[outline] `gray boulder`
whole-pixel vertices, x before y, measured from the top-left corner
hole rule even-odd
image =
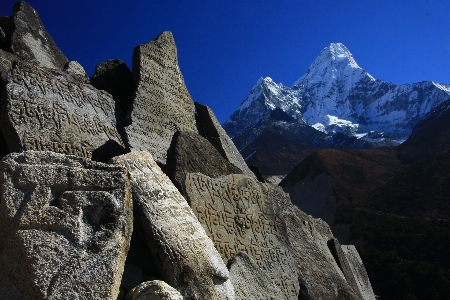
[[[21,60],[33,62],[43,67],[63,70],[64,66],[68,61],[65,55],[58,48],[52,38],[47,32],[42,23],[37,12],[33,8],[23,1],[20,1],[14,4],[13,13],[10,18],[8,31],[6,40],[9,41],[8,47],[11,52],[18,56]]]
[[[251,177],[256,180],[257,179],[254,173],[249,168],[231,139],[219,123],[212,110],[208,106],[202,105],[195,101],[195,106],[197,114],[197,122],[200,132],[218,150],[221,155],[231,163],[243,171],[244,174]]]
[[[239,252],[229,263],[230,278],[235,290],[236,299],[249,300],[270,300],[283,299],[285,298],[279,287],[275,285],[271,279],[246,252]]]
[[[126,170],[117,166],[108,165],[73,156],[68,156],[51,152],[28,151],[23,153],[13,153],[4,158],[0,163],[2,200],[0,204],[0,279],[0,294],[3,299],[114,299],[118,296],[124,264],[128,249],[132,230],[132,202]]]
[[[50,151],[83,157],[105,162],[114,156],[123,154],[125,150],[121,137],[116,127],[117,119],[115,114],[121,114],[120,109],[115,107],[114,101],[108,93],[96,89],[89,84],[79,81],[79,77],[66,72],[36,66],[31,64],[17,63],[11,70],[10,75],[6,76],[6,83],[2,95],[1,121],[1,129],[8,144],[8,150],[13,153],[28,150]]]
[[[195,120],[195,110],[193,101],[185,85],[184,80],[178,65],[177,51],[172,33],[164,32],[153,41],[136,47],[133,56],[133,77],[137,87],[134,98],[132,107],[127,118],[128,125],[125,129],[128,145],[131,151],[149,151],[157,162],[166,164],[166,156],[173,136],[176,131],[190,131],[197,132]]]
[[[213,178],[231,174],[242,174],[242,171],[220,155],[216,148],[207,140],[195,132],[176,132],[172,140],[171,146],[168,151],[168,156],[166,168],[166,172],[178,189],[182,191],[185,179],[186,173],[201,173]]]
[[[124,61],[117,59],[113,59],[99,64],[95,69],[94,75],[90,80],[92,85],[99,90],[104,90],[111,94],[113,98],[125,113],[130,108],[135,87],[131,70],[127,66]]]
[[[145,232],[148,245],[152,252],[154,258],[157,262],[161,275],[166,282],[177,289],[188,299],[234,299],[234,291],[232,285],[228,279],[229,273],[219,254],[203,228],[185,200],[170,180],[161,170],[154,160],[149,152],[132,152],[128,154],[113,158],[110,162],[124,167],[129,171],[132,191],[135,208],[135,217],[140,223]]]
[[[181,300],[185,299],[178,291],[163,281],[155,280],[153,281],[145,282],[140,285],[136,287],[127,294],[125,300]]]
[[[280,187],[265,183],[260,183],[245,175],[230,175],[218,178],[213,178],[197,173],[190,173],[186,175],[185,188],[185,194],[189,203],[222,257],[224,261],[228,261],[241,251],[245,251],[271,279],[283,293],[285,299],[298,299],[299,293],[306,299],[356,299],[355,295],[345,278],[327,244],[328,240],[333,239],[333,235],[326,223],[305,214],[292,204],[288,196]]]

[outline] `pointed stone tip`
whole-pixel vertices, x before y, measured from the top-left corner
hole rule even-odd
[[[24,1],[17,1],[13,6],[13,13],[15,13],[19,11],[26,10],[30,10],[34,12],[36,11],[29,5],[29,4]]]

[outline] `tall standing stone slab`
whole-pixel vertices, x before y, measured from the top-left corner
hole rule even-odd
[[[64,66],[68,61],[65,55],[58,48],[52,38],[47,32],[42,23],[37,12],[33,8],[23,1],[18,1],[13,8],[13,15],[10,17],[8,30],[10,35],[6,37],[7,43],[9,40],[9,47],[12,52],[18,56],[21,60],[33,62],[37,63],[41,67],[51,68],[63,70]]]
[[[129,245],[132,229],[132,205],[131,194],[126,170],[119,167],[90,161],[86,159],[49,152],[28,151],[23,153],[13,153],[4,158],[0,163],[1,188],[0,217],[0,298],[6,299],[117,299],[125,260]]]
[[[284,294],[285,299],[297,299],[300,292],[308,299],[357,299],[344,277],[327,245],[327,241],[332,238],[331,231],[323,221],[316,220],[300,211],[291,203],[288,195],[279,187],[270,184],[260,183],[245,175],[230,175],[214,179],[198,173],[191,173],[186,176],[185,193],[189,203],[224,260],[228,261],[241,251],[245,251],[267,274]]]
[[[135,48],[133,56],[133,77],[137,87],[131,111],[127,121],[129,124],[125,129],[128,141],[128,145],[131,151],[149,151],[158,163],[166,164],[166,156],[173,136],[176,131],[192,131],[197,132],[195,120],[195,108],[191,97],[185,85],[184,80],[178,65],[177,52],[172,34],[168,32],[163,32],[153,41]]]
[[[357,285],[357,289],[362,299],[367,300],[375,300],[375,295],[372,288],[371,284],[364,266],[362,261],[355,246],[353,245],[342,245],[341,247],[350,268],[355,279]]]
[[[108,93],[95,89],[91,85],[78,81],[78,76],[66,72],[40,67],[34,65],[18,63],[13,69],[2,94],[1,123],[1,129],[8,144],[9,152],[18,152],[28,150],[50,151],[83,157],[105,162],[114,156],[123,154],[125,150],[121,137],[116,127],[116,112],[121,108],[116,108],[114,101]]]
[[[160,272],[166,282],[177,289],[188,299],[234,299],[234,291],[232,285],[228,279],[229,273],[219,254],[184,198],[155,162],[149,152],[134,152],[113,158],[111,162],[122,166],[129,170],[136,216],[145,232],[149,248],[159,265]]]
[[[257,181],[256,175],[249,168],[231,139],[219,123],[212,110],[208,106],[202,105],[195,101],[195,106],[197,113],[197,122],[199,126],[199,130],[214,146],[222,155],[226,159],[237,167],[242,170],[244,174],[251,177]]]

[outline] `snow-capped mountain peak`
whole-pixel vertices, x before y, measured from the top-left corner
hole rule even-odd
[[[263,118],[277,107],[299,122],[305,123],[324,133],[329,134],[340,132],[359,138],[365,138],[371,132],[383,132],[392,138],[400,142],[409,136],[415,124],[433,108],[450,98],[450,85],[426,81],[418,83],[398,85],[377,80],[357,64],[350,51],[342,43],[333,43],[323,49],[311,65],[306,74],[296,81],[292,88],[276,83],[269,77],[259,79],[248,96],[241,105],[223,125],[228,134],[233,137],[246,128],[259,125]]]
[[[366,77],[371,80],[375,80],[368,72],[359,67],[353,56],[346,46],[341,43],[332,43],[323,49],[318,56],[310,66],[306,74],[296,81],[292,86],[297,86],[302,84],[306,81],[341,81],[350,77],[353,81],[355,78],[359,79]]]

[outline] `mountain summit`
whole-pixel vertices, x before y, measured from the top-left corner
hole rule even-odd
[[[378,142],[387,137],[402,142],[410,135],[414,125],[432,109],[444,101],[450,98],[450,85],[440,84],[430,81],[424,81],[419,83],[398,85],[393,83],[389,83],[376,79],[358,65],[350,51],[342,43],[333,43],[323,49],[311,65],[306,74],[298,79],[291,88],[281,84],[277,84],[270,78],[259,79],[248,96],[241,105],[223,125],[228,134],[233,137],[249,127],[256,126],[271,111],[278,107],[301,123],[305,123],[322,132],[328,134],[341,133],[371,142]]]
[[[295,82],[294,86],[302,84],[305,80],[312,81],[329,81],[344,80],[348,78],[354,79],[356,78],[361,79],[368,76],[371,80],[376,80],[359,66],[348,49],[341,43],[332,43],[323,49],[315,60],[310,66],[306,74]]]

